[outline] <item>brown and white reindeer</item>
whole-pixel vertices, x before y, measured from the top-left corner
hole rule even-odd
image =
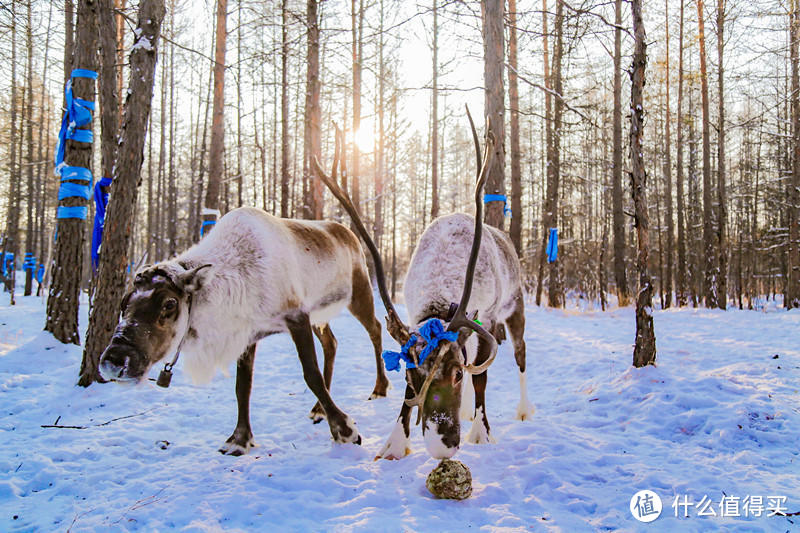
[[[219,450],[223,453],[239,456],[255,445],[248,415],[256,344],[261,338],[288,331],[295,343],[307,385],[319,400],[309,415],[316,423],[326,417],[335,443],[360,443],[361,438],[353,420],[336,406],[329,393],[337,344],[328,322],[346,306],[367,331],[372,342],[377,368],[376,383],[370,399],[385,396],[389,385],[381,360],[381,325],[375,317],[373,299],[364,253],[356,236],[347,228],[335,222],[280,219],[254,208],[238,208],[226,214],[202,241],[177,257],[140,270],[121,305],[122,317],[110,342],[101,357],[100,372],[105,379],[121,381],[143,381],[152,365],[175,354],[181,353],[185,371],[197,382],[209,381],[217,370],[237,361],[236,384],[238,420],[233,433]],[[324,351],[324,378],[319,369],[312,335],[318,336]]]
[[[486,370],[495,358],[497,343],[490,332],[503,322],[508,326],[520,375],[521,398],[517,413],[520,420],[528,417],[533,410],[526,397],[525,368],[524,313],[519,261],[509,238],[500,230],[482,224],[482,192],[487,176],[488,160],[493,152],[493,137],[488,133],[485,154],[482,162],[477,135],[470,116],[479,169],[475,190],[476,218],[460,213],[438,218],[426,229],[413,255],[405,281],[404,294],[411,322],[417,326],[412,330],[400,320],[387,291],[381,258],[349,198],[336,183],[336,161],[330,178],[315,161],[316,172],[348,212],[374,259],[379,290],[388,314],[386,319],[389,333],[402,346],[407,346],[407,356],[413,363],[407,366],[405,400],[393,431],[376,458],[399,459],[409,454],[410,416],[412,407],[418,407],[418,424],[421,420],[426,449],[434,458],[450,458],[460,445],[460,413],[463,372],[471,374],[475,392],[475,420],[467,438],[469,442],[490,442],[491,438],[485,404]],[[448,332],[459,332],[457,341],[438,340],[438,345],[420,365],[419,357],[428,344],[419,332],[430,319],[442,320]],[[477,354],[471,364],[466,359],[464,346],[471,331],[478,333]],[[467,305],[475,311],[486,329],[467,317]],[[453,304],[458,298],[460,302],[453,313]],[[416,342],[408,343],[413,334]]]

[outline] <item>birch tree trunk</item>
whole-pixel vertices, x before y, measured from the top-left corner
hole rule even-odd
[[[631,167],[630,180],[635,212],[634,218],[637,235],[637,269],[639,276],[639,284],[636,302],[636,333],[633,357],[633,365],[638,368],[656,363],[656,340],[654,330],[652,311],[652,294],[653,290],[648,270],[649,238],[649,222],[646,198],[647,188],[647,178],[645,170],[642,144],[644,120],[643,93],[647,60],[646,51],[646,36],[642,18],[641,0],[631,0],[634,37],[635,41],[631,74],[631,120],[630,141]]]

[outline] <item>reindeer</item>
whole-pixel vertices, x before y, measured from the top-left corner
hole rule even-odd
[[[337,407],[329,395],[337,342],[328,322],[346,306],[367,331],[372,342],[378,373],[370,399],[385,396],[389,385],[381,360],[381,326],[374,314],[373,298],[364,253],[356,236],[347,228],[335,222],[280,219],[254,208],[237,208],[221,218],[215,229],[198,244],[172,260],[144,267],[136,274],[134,284],[121,303],[121,320],[100,360],[100,372],[105,380],[143,381],[152,365],[175,353],[175,358],[164,367],[167,373],[182,353],[185,371],[197,382],[208,382],[218,368],[225,369],[236,360],[236,389],[238,420],[233,433],[219,450],[224,454],[242,455],[255,445],[248,415],[256,344],[262,338],[287,331],[295,343],[306,383],[319,400],[309,415],[316,423],[326,417],[335,443],[361,443],[361,438],[353,420]],[[324,379],[316,359],[313,335],[318,336],[324,351]]]
[[[492,333],[503,320],[508,325],[520,373],[521,397],[517,418],[526,418],[532,410],[526,396],[525,371],[524,314],[519,262],[511,242],[503,232],[491,227],[483,234],[481,197],[494,144],[491,134],[487,134],[485,156],[481,158],[479,143],[472,121],[469,117],[476,149],[478,174],[475,189],[476,217],[460,214],[438,218],[426,229],[413,255],[406,279],[404,293],[411,321],[417,326],[413,331],[400,320],[387,291],[381,257],[348,196],[335,182],[341,132],[337,132],[337,147],[332,175],[328,177],[315,160],[315,171],[344,207],[373,257],[379,291],[387,312],[387,328],[391,336],[402,346],[407,360],[405,400],[392,433],[376,458],[399,459],[409,454],[410,412],[415,405],[418,409],[417,425],[421,420],[425,446],[430,455],[437,459],[450,458],[460,445],[460,405],[464,372],[471,374],[475,392],[475,421],[468,437],[469,442],[490,442],[491,438],[485,404],[486,371],[496,357],[497,343]],[[446,332],[457,335],[439,335],[429,342],[421,332],[427,329],[431,319],[446,324]],[[465,344],[471,331],[478,334],[478,350],[472,364],[466,360]],[[474,281],[477,285],[475,307],[486,329],[466,316]],[[459,305],[452,304],[463,286]],[[422,362],[420,354],[431,352]]]

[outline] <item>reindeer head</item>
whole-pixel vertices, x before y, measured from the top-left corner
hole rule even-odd
[[[100,357],[100,372],[103,379],[121,381],[140,381],[145,378],[151,366],[169,355],[176,353],[188,329],[192,295],[202,285],[206,267],[212,265],[202,265],[187,270],[178,263],[169,262],[143,268],[135,275],[133,288],[126,294],[121,303],[121,318],[109,344]]]
[[[389,333],[403,348],[400,354],[384,356],[392,369],[399,359],[406,361],[406,405],[418,408],[417,424],[421,422],[426,447],[430,455],[438,459],[450,458],[457,451],[460,443],[460,427],[459,412],[461,401],[461,382],[466,373],[475,374],[483,373],[493,361],[497,350],[497,343],[493,336],[466,315],[482,233],[482,191],[488,175],[488,164],[493,153],[493,136],[488,132],[484,158],[481,157],[478,139],[471,116],[467,110],[475,144],[478,164],[478,174],[475,190],[476,213],[474,238],[468,263],[465,283],[460,302],[450,321],[431,320],[417,326],[413,331],[399,319],[388,292],[381,257],[349,197],[339,186],[336,179],[342,135],[337,126],[335,157],[331,177],[325,174],[318,162],[314,160],[316,173],[340,202],[351,217],[358,232],[365,242],[374,260],[379,291],[387,312],[386,322]],[[477,333],[490,347],[490,356],[479,365],[466,364],[463,347],[471,332]]]

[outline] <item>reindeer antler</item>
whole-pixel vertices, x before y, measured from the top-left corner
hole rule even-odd
[[[483,158],[481,158],[477,133],[468,106],[466,111],[470,123],[475,144],[478,164],[478,170],[475,189],[475,203],[476,207],[474,236],[467,267],[464,287],[459,305],[448,327],[448,331],[456,331],[461,328],[471,329],[489,344],[490,354],[486,361],[478,366],[470,364],[464,365],[464,369],[471,374],[481,374],[490,366],[496,356],[497,350],[497,342],[491,334],[474,321],[467,317],[466,312],[471,294],[477,260],[481,242],[483,225],[483,202],[481,196],[488,177],[488,170],[494,155],[494,144],[495,140],[491,130],[491,125],[488,116],[487,121],[486,145]]]
[[[363,222],[347,192],[341,189],[336,179],[343,134],[339,127],[334,123],[336,129],[334,162],[331,176],[326,175],[315,155],[312,159],[313,165],[317,174],[341,204],[352,220],[359,234],[366,244],[375,264],[376,276],[379,292],[388,316],[386,318],[387,328],[392,337],[403,346],[410,338],[409,329],[400,319],[387,290],[385,274],[380,254],[374,242],[364,226]]]

